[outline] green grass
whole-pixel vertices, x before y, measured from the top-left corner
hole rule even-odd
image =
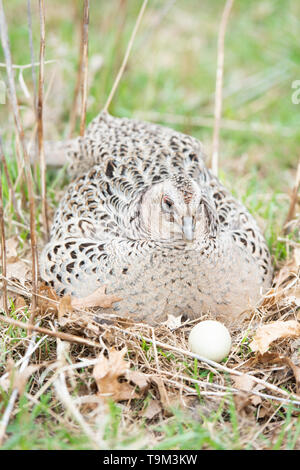
[[[200,450],[204,449],[225,450],[255,449],[259,444],[262,448],[276,450],[281,449],[294,450],[299,442],[300,430],[300,419],[292,418],[292,407],[277,412],[283,421],[275,438],[271,439],[261,434],[255,442],[251,442],[251,438],[259,428],[259,424],[253,423],[251,429],[248,422],[243,428],[237,412],[233,398],[231,396],[228,409],[223,401],[213,412],[208,412],[196,404],[192,412],[187,413],[173,407],[173,417],[166,422],[150,426],[151,432],[157,436],[154,440],[145,439],[148,424],[140,425],[139,434],[135,431],[130,434],[125,432],[121,425],[121,408],[112,401],[109,406],[109,417],[104,432],[103,438],[107,449],[142,449],[165,450],[173,449],[180,450]],[[70,422],[66,424],[57,422],[53,419],[48,410],[54,407],[51,403],[53,398],[50,392],[41,396],[39,403],[31,408],[25,395],[20,397],[19,406],[19,411],[8,427],[8,438],[1,449],[28,450],[40,449],[45,450],[67,450],[93,449],[93,444],[86,435]],[[5,395],[0,389],[0,396],[6,403]]]
[[[240,199],[262,224],[275,264],[286,258],[286,243],[278,240],[289,205],[288,193],[294,180],[300,141],[299,115],[300,105],[291,104],[292,82],[299,78],[299,39],[300,3],[292,0],[264,0],[251,2],[235,1],[226,38],[223,113],[224,118],[244,123],[245,130],[221,130],[220,180]],[[110,109],[112,115],[133,117],[155,111],[161,114],[160,122],[169,126],[167,115],[213,117],[217,35],[223,2],[213,0],[176,2],[155,30],[153,25],[165,2],[161,0],[151,0],[124,75]],[[272,432],[258,434],[262,421],[253,415],[251,430],[244,429],[233,398],[208,415],[202,410],[185,413],[175,409],[173,417],[154,423],[144,423],[128,437],[122,423],[120,405],[110,404],[109,418],[104,435],[109,448],[137,446],[161,449],[227,449],[254,448],[246,433],[253,437],[258,432],[255,445],[263,448],[284,449],[299,448],[300,422],[293,414],[291,409],[281,408],[271,422],[281,420],[283,424],[273,440]],[[57,65],[45,65],[46,89],[56,66],[56,75],[46,104],[45,137],[50,140],[66,138],[78,60],[78,32],[74,18],[74,1],[46,1],[46,59],[57,59]],[[119,2],[102,1],[91,2],[89,38],[90,81],[87,123],[95,117],[105,103],[121,61],[140,6],[137,0],[125,2],[126,8],[119,10]],[[56,398],[50,392],[41,396],[38,404],[31,405],[24,394],[20,399],[17,412],[10,423],[3,449],[87,449],[93,446],[72,420],[54,421],[49,410],[65,416],[63,409],[58,411]],[[13,61],[17,64],[30,64],[25,0],[12,0],[5,5],[8,22]],[[1,132],[4,141],[9,173],[13,182],[17,181],[18,173],[12,115],[8,103],[0,106]],[[18,94],[26,134],[30,135],[34,123],[30,113],[33,92],[31,70],[26,69],[23,75],[32,97],[27,100],[18,83]],[[65,171],[50,169],[47,174],[48,198],[54,208],[59,201],[58,195],[68,180]],[[28,238],[28,213],[22,213],[24,227],[17,226],[14,211],[12,205],[6,209],[8,235],[17,234],[25,246]],[[211,124],[202,127],[185,124],[172,127],[201,139],[209,154],[212,140]],[[10,327],[6,329],[7,341],[1,347],[1,370],[14,346],[25,334],[23,330]],[[37,61],[39,46],[39,30],[37,4],[32,1],[35,56]],[[196,361],[186,363],[186,372],[193,378],[203,378],[212,372],[201,369]],[[17,200],[28,197],[27,188],[18,183],[15,188]],[[103,66],[93,73],[92,65],[97,53],[103,57]],[[7,205],[10,190],[2,173],[3,196]],[[2,389],[0,396],[0,417],[9,397]],[[242,359],[247,347],[247,336],[242,342],[240,354]],[[37,203],[37,226],[39,234],[41,207]],[[143,350],[148,358],[150,346],[144,341]],[[251,131],[251,123],[261,126],[261,131]],[[273,126],[273,132],[262,132],[266,125]],[[161,356],[173,358],[170,353],[159,350]],[[125,27],[121,29],[122,15],[125,15]],[[0,69],[1,78],[5,77],[4,69]],[[0,49],[0,62],[5,61]],[[298,241],[293,233],[289,238]],[[197,390],[197,385],[189,384]]]

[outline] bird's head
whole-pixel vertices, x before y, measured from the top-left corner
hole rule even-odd
[[[194,180],[184,176],[176,175],[169,179],[156,184],[149,188],[144,194],[141,203],[140,213],[143,228],[152,239],[164,241],[182,239],[188,243],[208,237],[215,237],[217,230],[217,220],[216,207],[207,185],[204,183],[200,185]]]

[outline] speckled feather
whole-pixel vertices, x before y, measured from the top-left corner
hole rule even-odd
[[[208,311],[224,317],[235,316],[259,301],[262,291],[270,286],[272,271],[269,252],[264,239],[253,217],[207,169],[201,143],[196,139],[165,127],[129,119],[119,119],[102,112],[88,127],[85,134],[69,152],[70,172],[74,179],[69,186],[56,213],[51,232],[51,239],[41,254],[41,275],[61,294],[69,293],[78,297],[86,296],[103,284],[107,286],[107,292],[116,294],[123,299],[114,306],[119,313],[153,324],[165,318],[168,313],[176,314],[185,313],[192,317],[197,317]],[[147,195],[169,184],[177,198],[188,211],[196,211],[195,238],[189,243],[179,233],[177,227],[174,233],[170,230],[170,236],[153,234],[143,217],[143,211],[147,205]],[[173,227],[171,214],[167,214],[168,224],[164,226]],[[200,205],[201,211],[194,207],[196,199]]]

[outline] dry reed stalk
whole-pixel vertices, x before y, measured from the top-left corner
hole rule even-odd
[[[79,344],[83,344],[88,346],[92,346],[97,348],[101,348],[100,344],[93,341],[82,338],[78,336],[62,332],[52,331],[46,328],[35,326],[31,324],[27,324],[23,322],[9,318],[11,317],[0,316],[0,321],[9,324],[31,331],[31,330],[54,337],[59,338],[65,341],[78,343]]]
[[[216,85],[215,94],[214,122],[213,139],[212,146],[211,167],[213,174],[218,175],[219,146],[219,140],[220,126],[222,110],[222,95],[223,81],[224,59],[224,43],[227,24],[229,16],[234,0],[227,0],[223,11],[220,25],[219,30],[218,40],[217,63]]]
[[[6,315],[8,315],[7,289],[7,285],[6,274],[7,274],[6,267],[6,242],[5,233],[4,212],[3,199],[2,176],[2,170],[0,173],[0,221],[1,243],[1,253],[2,279],[3,305]]]
[[[2,138],[0,135],[0,160],[3,166],[5,176],[9,189],[11,197],[11,199],[15,214],[19,222],[22,222],[22,219],[20,215],[17,207],[17,203],[16,199],[15,192],[9,173],[6,160],[2,143]]]
[[[290,200],[290,204],[287,216],[283,225],[284,231],[286,234],[288,231],[288,225],[291,220],[295,217],[296,206],[299,195],[300,183],[300,160],[299,158],[297,169],[295,182],[291,195]]]
[[[82,25],[82,36],[81,57],[80,61],[81,67],[81,82],[80,86],[81,96],[81,102],[80,125],[80,136],[84,136],[86,118],[87,98],[88,74],[88,38],[89,16],[89,0],[84,0],[83,22]]]
[[[124,58],[112,88],[107,100],[103,109],[103,111],[108,112],[109,107],[113,98],[120,81],[123,74],[128,61],[129,56],[135,39],[136,35],[138,29],[146,7],[148,2],[148,0],[144,0],[138,16],[130,38],[125,54]]]
[[[42,207],[42,216],[44,232],[44,235],[47,241],[49,240],[49,223],[47,206],[46,179],[46,166],[44,149],[43,130],[43,114],[44,92],[44,66],[45,44],[45,13],[44,0],[39,0],[40,31],[40,53],[39,60],[40,64],[39,71],[38,94],[37,114],[38,147],[41,175],[41,185]]]
[[[97,449],[104,448],[105,445],[102,439],[97,439],[95,431],[91,428],[82,415],[79,410],[74,399],[71,396],[68,390],[66,378],[64,373],[61,366],[59,372],[58,376],[54,382],[54,388],[58,397],[67,410],[69,415],[75,420]],[[57,358],[60,365],[64,366],[66,362],[66,356],[69,350],[69,345],[58,340],[57,343]]]
[[[79,20],[80,37],[79,60],[77,71],[76,81],[71,109],[70,115],[69,126],[68,138],[71,138],[73,136],[76,125],[76,121],[78,110],[78,101],[80,90],[81,79],[82,73],[82,60],[83,56],[82,52],[83,50],[83,20],[80,24]],[[75,16],[74,21],[78,22],[78,17],[79,15],[77,7],[76,9],[77,4],[74,4],[75,10]]]
[[[29,156],[27,152],[25,138],[20,116],[15,85],[9,41],[8,37],[7,26],[2,0],[0,0],[0,30],[2,46],[5,58],[8,81],[8,87],[11,104],[13,111],[17,134],[21,144],[25,166],[25,174],[28,188],[30,211],[30,234],[32,258],[32,293],[33,291],[30,321],[32,324],[35,313],[37,304],[37,299],[36,295],[37,289],[38,262],[37,253],[36,230],[36,224],[35,220],[36,216],[33,185],[33,181],[31,172]]]
[[[27,0],[27,15],[28,29],[29,37],[30,55],[31,59],[32,79],[33,84],[34,102],[34,110],[36,113],[37,107],[37,86],[36,73],[34,63],[34,51],[33,44],[32,23],[31,4],[31,0]]]
[[[74,400],[71,396],[68,390],[64,374],[60,373],[59,376],[54,383],[54,387],[57,396],[61,402],[65,407],[68,413],[78,424],[86,436],[88,436],[91,441],[96,449],[104,448],[104,442],[98,442],[95,436],[95,432],[93,430],[88,424],[79,410]]]
[[[21,71],[26,70],[26,69],[34,67],[38,67],[40,66],[40,62],[33,62],[35,63],[21,65],[17,64],[12,64],[12,68]],[[53,59],[45,61],[44,62],[45,65],[48,64],[56,63],[57,61],[56,59]],[[6,63],[0,62],[0,66],[1,68],[5,68],[7,67]]]
[[[175,374],[171,372],[166,371],[162,371],[161,374],[166,375],[172,376],[174,379],[178,379],[199,385],[201,387],[207,390],[207,388],[214,388],[223,391],[223,393],[237,394],[243,396],[247,395],[251,396],[254,395],[266,399],[277,401],[283,404],[287,404],[300,405],[300,401],[290,400],[286,398],[282,398],[272,395],[260,392],[256,390],[244,390],[238,389],[234,387],[226,386],[214,383],[215,382],[206,382],[199,380],[186,376]],[[200,395],[205,395],[201,389]],[[179,388],[180,383],[177,381],[177,385]],[[156,371],[152,367],[151,370]]]

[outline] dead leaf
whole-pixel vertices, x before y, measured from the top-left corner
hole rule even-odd
[[[294,320],[288,321],[277,321],[272,323],[266,324],[258,329],[254,337],[252,342],[250,343],[250,347],[254,352],[257,351],[263,354],[267,351],[271,343],[276,340],[288,337],[296,338],[300,336],[300,323]]]
[[[148,377],[143,373],[139,371],[131,370],[129,370],[127,374],[128,380],[129,380],[139,387],[140,391],[144,393],[149,386],[149,377]]]
[[[181,321],[182,315],[176,316],[171,315],[173,314],[169,314],[166,321],[162,323],[167,326],[170,330],[172,330],[176,329],[181,326]]]
[[[232,378],[235,388],[237,388],[240,390],[248,392],[252,390],[255,384],[255,382],[251,376],[244,374],[240,376],[236,376],[232,377]]]
[[[252,403],[251,398],[249,395],[245,394],[239,394],[238,396],[236,395],[233,397],[236,409],[239,414],[243,416],[249,416],[249,415],[253,416],[253,413],[251,407]]]
[[[25,307],[27,307],[27,305],[26,301],[23,296],[18,295],[16,298],[15,303],[14,301],[15,309],[16,311]]]
[[[258,355],[258,361],[264,363],[286,364],[287,365],[292,369],[296,382],[296,393],[299,394],[300,392],[300,367],[293,362],[289,357],[275,353],[271,353],[267,352],[262,355]]]
[[[38,299],[38,306],[40,309],[41,314],[43,314],[49,309],[51,309],[57,312],[59,308],[59,305],[60,299],[52,287],[47,285],[43,282],[40,287],[38,292],[39,296]]]
[[[296,382],[296,393],[299,394],[300,392],[300,367],[294,364],[292,360],[290,358],[286,357],[285,357],[283,361],[284,362],[292,369]]]
[[[146,409],[142,412],[142,416],[147,419],[151,420],[152,419],[162,411],[162,409],[161,405],[158,400],[151,399]]]
[[[262,402],[262,398],[260,396],[256,395],[252,395],[250,399],[253,406],[257,406],[261,404]]]
[[[160,400],[161,404],[166,416],[172,416],[173,412],[172,414],[171,407],[173,406],[175,407],[178,403],[178,397],[170,396],[166,389],[165,385],[161,377],[157,376],[151,376],[151,381],[155,383],[157,385],[160,397]]]
[[[73,312],[73,307],[71,301],[71,296],[69,295],[65,295],[61,300],[59,304],[58,311],[58,320],[61,321],[63,317]]]
[[[93,307],[112,308],[114,303],[123,300],[119,297],[114,295],[106,295],[106,286],[102,286],[96,290],[91,294],[85,297],[81,298],[72,298],[72,307],[77,308],[88,308]]]
[[[256,395],[242,394],[244,395],[239,395],[234,398],[237,409],[240,413],[252,414],[252,412],[249,408],[249,404],[250,405],[256,406],[262,402],[261,398]],[[232,380],[235,387],[236,388],[244,392],[249,392],[253,390],[256,383],[251,376],[247,375],[248,374],[244,374],[240,376],[232,376]]]
[[[264,401],[259,409],[257,417],[258,419],[262,419],[271,416],[274,412],[274,408],[271,402]]]
[[[145,391],[146,382],[142,379],[140,373],[135,375],[134,371],[130,372],[130,366],[129,362],[125,361],[124,357],[127,351],[126,347],[120,351],[117,351],[113,349],[109,352],[109,358],[105,357],[103,353],[99,356],[99,361],[95,366],[93,372],[93,376],[97,384],[98,390],[98,396],[105,399],[112,399],[116,401],[121,401],[141,397],[141,392],[136,392],[136,387],[128,383],[129,379]],[[120,382],[120,378],[127,379],[123,382]]]
[[[19,260],[15,262],[8,262],[7,265],[7,273],[6,277],[9,279],[14,279],[20,282],[20,284],[24,286],[26,282],[30,280],[31,279],[31,275],[29,274],[31,270],[31,268],[28,264],[21,260]]]

